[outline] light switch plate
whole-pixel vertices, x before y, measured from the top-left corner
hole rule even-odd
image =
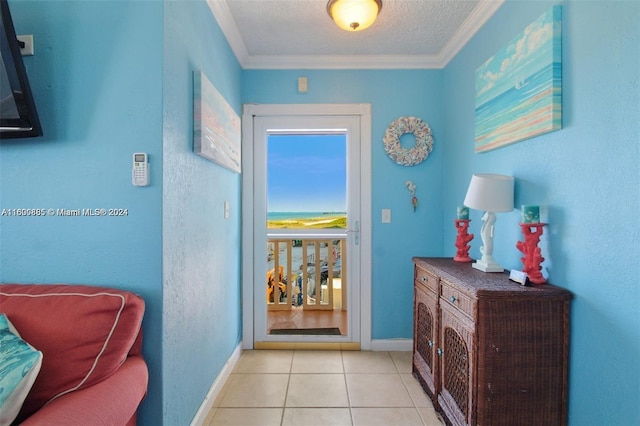
[[[391,209],[382,209],[382,215],[381,222],[384,223],[391,223]]]
[[[34,48],[33,35],[16,35],[17,39],[21,42],[25,44],[25,47],[21,47],[20,51],[21,51],[22,56],[30,56],[34,55]]]
[[[308,89],[308,81],[307,77],[299,77],[298,80],[298,92],[301,93],[307,93]]]

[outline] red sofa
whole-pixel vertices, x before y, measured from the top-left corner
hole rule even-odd
[[[137,408],[146,394],[148,381],[148,369],[141,353],[141,325],[144,312],[144,300],[131,292],[109,288],[81,285],[50,285],[0,284],[0,312],[5,314],[24,340],[43,353],[42,366],[16,420],[21,425],[135,425]]]

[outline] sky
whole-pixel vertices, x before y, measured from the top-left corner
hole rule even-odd
[[[346,212],[346,134],[340,135],[269,135],[267,149],[267,207],[269,212]]]

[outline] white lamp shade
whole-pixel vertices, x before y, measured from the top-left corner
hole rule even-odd
[[[363,30],[371,26],[376,19],[381,8],[381,4],[380,0],[331,0],[328,4],[327,9],[329,14],[338,26],[343,29],[349,31],[358,31]]]
[[[495,174],[474,174],[471,179],[464,202],[467,207],[477,210],[492,212],[508,212],[513,210],[514,206],[514,177]]]

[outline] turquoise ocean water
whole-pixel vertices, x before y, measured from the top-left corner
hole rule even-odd
[[[561,100],[560,82],[561,78],[561,63],[553,63],[520,81],[517,86],[506,91],[476,108],[475,126],[476,130],[476,149],[481,150],[495,146],[506,141],[516,141],[528,138],[546,131],[555,130],[561,128],[561,114],[560,110]]]

